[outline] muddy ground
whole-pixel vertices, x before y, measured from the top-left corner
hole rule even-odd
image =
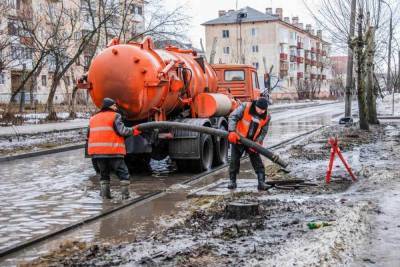
[[[63,265],[86,266],[276,266],[316,266],[371,265],[387,266],[379,263],[379,254],[373,260],[365,251],[369,246],[376,217],[382,213],[379,202],[386,191],[399,183],[400,173],[397,166],[400,159],[400,123],[384,123],[373,127],[370,132],[365,132],[353,127],[329,127],[279,151],[290,163],[291,173],[285,174],[275,167],[268,164],[267,171],[268,179],[302,179],[316,185],[292,190],[272,189],[266,192],[250,193],[233,193],[223,196],[194,197],[187,200],[188,212],[164,219],[171,226],[154,231],[150,236],[129,243],[113,244],[92,244],[69,241],[49,254],[29,263],[21,264],[31,266],[59,266]],[[331,136],[337,136],[340,141],[340,146],[359,181],[353,183],[338,159],[335,163],[331,185],[327,185],[324,180],[329,157],[329,147],[326,139]],[[253,202],[259,204],[259,215],[242,220],[226,219],[226,205],[232,201],[239,202]],[[327,222],[329,226],[311,230],[307,226],[307,222]],[[248,172],[242,172],[240,177],[247,176],[254,177]],[[393,223],[400,224],[393,218]]]

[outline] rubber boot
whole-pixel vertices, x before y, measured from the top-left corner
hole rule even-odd
[[[121,180],[120,183],[120,190],[122,198],[123,199],[128,199],[130,197],[129,193],[129,189],[130,181],[128,180]]]
[[[263,173],[257,173],[258,183],[258,190],[267,190],[271,188],[272,186],[265,183],[265,174]]]
[[[102,180],[100,182],[100,196],[104,199],[111,199],[110,185],[110,181]]]
[[[237,188],[236,177],[236,173],[230,173],[230,181],[228,185],[228,189],[235,189]]]

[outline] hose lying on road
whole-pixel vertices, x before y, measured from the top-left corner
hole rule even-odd
[[[177,129],[198,132],[215,136],[218,136],[223,138],[227,138],[228,132],[226,131],[209,127],[193,125],[179,122],[174,122],[164,121],[162,122],[148,122],[140,124],[136,126],[138,130],[143,131],[157,129]],[[289,164],[284,161],[277,155],[270,150],[262,146],[255,142],[241,136],[240,142],[247,147],[255,149],[258,152],[269,159],[273,162],[285,168]]]

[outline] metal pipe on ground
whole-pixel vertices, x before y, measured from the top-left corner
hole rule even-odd
[[[158,129],[168,129],[166,130],[177,129],[198,132],[211,135],[218,136],[226,139],[229,133],[226,131],[218,129],[202,126],[192,125],[179,122],[175,122],[163,121],[161,122],[148,122],[140,124],[136,126],[138,130],[142,131]],[[247,147],[254,149],[262,155],[284,168],[285,168],[289,165],[284,161],[277,155],[270,150],[262,146],[255,142],[241,136],[240,142]]]

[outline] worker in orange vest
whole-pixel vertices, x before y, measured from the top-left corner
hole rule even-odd
[[[117,175],[120,180],[120,187],[122,198],[125,199],[129,198],[129,190],[130,178],[128,170],[123,157],[126,155],[125,138],[130,135],[135,134],[133,129],[124,125],[121,115],[118,112],[118,108],[114,100],[109,98],[104,98],[101,110],[90,119],[88,137],[88,153],[93,159],[95,163],[98,166],[101,178],[100,181],[100,195],[106,199],[111,199],[110,184],[110,173],[113,172]]]
[[[228,128],[229,132],[228,139],[231,144],[231,158],[229,168],[230,181],[228,185],[228,189],[234,189],[237,187],[236,178],[240,168],[240,159],[245,150],[247,151],[252,165],[257,175],[258,181],[258,190],[266,190],[272,187],[265,183],[265,168],[260,156],[257,151],[256,151],[251,148],[246,148],[244,145],[240,144],[240,140],[241,136],[254,141],[262,145],[265,137],[268,131],[269,125],[271,118],[267,111],[268,107],[268,99],[261,97],[257,100],[252,102],[243,103],[231,113],[229,117]]]

